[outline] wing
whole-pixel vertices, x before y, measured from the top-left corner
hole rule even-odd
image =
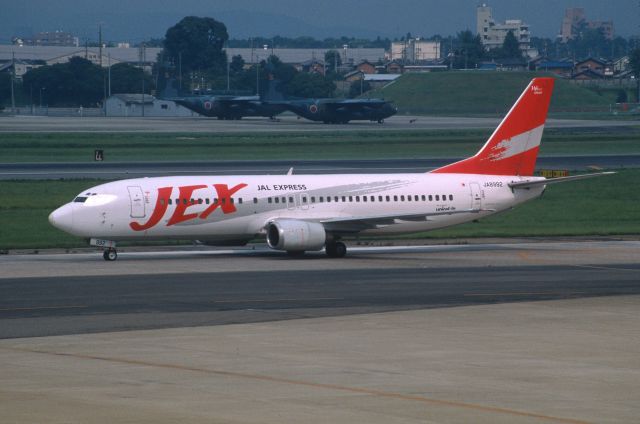
[[[329,109],[336,110],[358,111],[370,109],[377,109],[389,103],[389,102],[379,99],[348,99],[344,100],[334,100],[323,101],[323,105]]]
[[[490,210],[484,209],[468,209],[464,210],[446,211],[428,213],[412,214],[376,215],[372,216],[360,216],[332,218],[318,221],[324,226],[326,231],[330,232],[349,233],[356,233],[368,229],[378,228],[398,223],[398,221],[404,221],[415,222],[428,221],[430,217],[449,215],[484,212]]]

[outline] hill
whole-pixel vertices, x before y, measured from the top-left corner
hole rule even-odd
[[[527,72],[451,71],[414,74],[405,74],[395,82],[382,89],[373,91],[366,97],[383,97],[388,100],[392,100],[398,108],[400,114],[419,115],[505,114],[531,79],[537,76],[549,76],[541,73]],[[609,99],[595,92],[557,78],[551,105],[550,113],[581,112],[607,112],[609,107]]]

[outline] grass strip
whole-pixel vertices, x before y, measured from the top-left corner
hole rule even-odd
[[[466,157],[475,153],[484,143],[492,130],[436,130],[431,131],[401,131],[306,133],[234,134],[192,134],[187,136],[178,134],[104,134],[58,133],[45,135],[28,133],[6,133],[0,139],[0,160],[5,163],[46,162],[93,162],[94,149],[104,149],[106,162],[234,160],[284,159],[289,160],[358,158],[363,159],[388,158]],[[620,127],[619,128],[547,129],[544,136],[541,152],[543,156],[558,155],[640,154],[640,127]]]

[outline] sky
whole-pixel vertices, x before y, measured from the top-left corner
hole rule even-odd
[[[225,23],[231,38],[247,38],[253,36],[312,36],[318,38],[348,36],[369,38],[382,37],[396,38],[411,32],[412,36],[452,35],[462,30],[469,29],[475,32],[475,12],[480,0],[206,0],[30,0],[16,1],[2,0],[0,7],[0,44],[9,43],[13,35],[28,36],[37,32],[58,30],[70,32],[84,39],[97,40],[97,25],[102,22],[105,41],[136,43],[146,39],[163,37],[167,29],[186,15],[208,16]],[[640,34],[640,0],[488,0],[495,20],[520,19],[529,24],[532,36],[553,38],[559,31],[564,10],[569,7],[583,7],[589,20],[613,20],[616,34],[626,37]]]

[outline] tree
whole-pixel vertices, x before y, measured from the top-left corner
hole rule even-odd
[[[510,29],[505,37],[502,48],[502,54],[504,58],[514,59],[517,58],[519,59],[522,58],[522,53],[519,46],[519,42],[511,30]]]
[[[196,71],[204,72],[213,71],[221,74],[226,73],[226,53],[222,50],[228,39],[226,25],[211,18],[205,18],[190,16],[184,18],[178,23],[167,30],[164,43],[164,57],[173,58],[175,64],[181,61],[182,72],[185,74]]]
[[[61,106],[79,106],[92,107],[102,103],[106,86],[106,70],[81,57],[72,57],[68,62],[32,69],[23,76],[23,92],[26,97],[30,97],[35,104],[39,103],[41,94],[43,104]],[[112,92],[127,92],[140,93],[142,86],[142,79],[143,71],[128,64],[118,64],[112,66],[111,78],[112,84]],[[149,92],[153,88],[151,76],[144,74],[145,82],[145,92]]]
[[[237,74],[241,72],[244,68],[245,62],[241,55],[236,55],[234,56],[233,56],[229,66],[230,66],[230,72],[233,74]]]
[[[318,74],[298,73],[289,83],[286,87],[286,94],[297,97],[320,98],[332,97],[336,89],[335,83]]]
[[[152,86],[153,80],[151,76],[139,68],[127,63],[119,63],[111,67],[111,93],[140,93],[142,89],[142,79],[144,78],[145,93],[149,93]]]
[[[38,98],[42,95],[43,103],[48,105],[71,106],[93,106],[102,101],[104,93],[104,70],[90,61],[80,57],[73,57],[66,63],[44,66],[31,70],[23,76],[23,91],[28,95],[38,93]],[[35,98],[34,103],[39,100]]]
[[[11,72],[4,72],[0,74],[0,108],[6,104],[10,104],[11,100]]]
[[[457,34],[456,44],[452,61],[453,67],[457,69],[462,69],[475,68],[484,56],[485,52],[479,35],[474,36],[472,32],[467,30],[461,32]]]

